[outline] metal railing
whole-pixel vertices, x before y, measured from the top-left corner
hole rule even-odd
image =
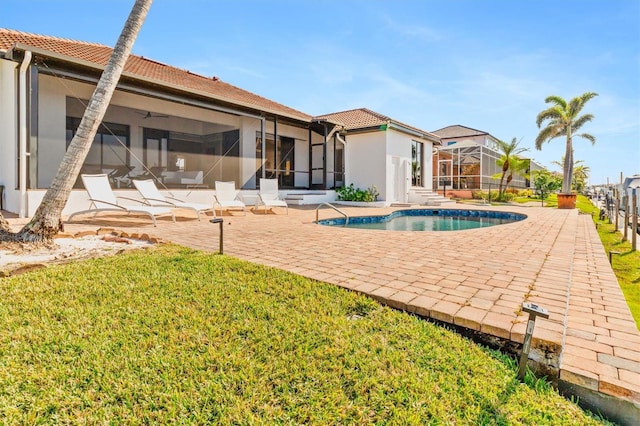
[[[315,209],[316,215],[316,223],[318,223],[319,219],[319,209],[324,206],[327,206],[339,213],[345,217],[345,225],[343,226],[347,226],[349,221],[349,218],[347,214],[333,205],[327,202],[326,202],[319,204],[317,208]]]

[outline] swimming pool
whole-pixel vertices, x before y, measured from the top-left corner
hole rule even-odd
[[[472,229],[492,226],[519,221],[525,219],[526,215],[517,213],[483,210],[445,209],[411,209],[409,210],[399,210],[387,215],[375,216],[349,217],[347,225],[345,218],[326,219],[317,222],[322,225],[366,229],[408,231],[450,231]]]

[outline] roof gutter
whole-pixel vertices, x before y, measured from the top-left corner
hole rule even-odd
[[[18,113],[19,117],[18,121],[19,123],[19,191],[20,195],[19,206],[19,217],[22,218],[26,217],[27,205],[27,158],[29,154],[27,152],[27,101],[28,97],[27,88],[27,77],[26,73],[31,61],[32,53],[28,50],[24,52],[24,57],[19,68],[19,109]]]
[[[255,110],[259,110],[269,114],[276,115],[305,122],[311,121],[311,117],[304,117],[292,114],[289,114],[258,106],[248,103],[220,96],[215,96],[210,93],[187,88],[161,80],[144,77],[134,73],[125,71],[121,74],[124,77],[184,92],[237,105]],[[11,50],[30,50],[33,54],[47,57],[100,71],[104,71],[104,66],[96,63],[61,54],[44,49],[39,48],[26,45],[22,43],[16,43]]]
[[[436,136],[431,134],[420,132],[409,128],[392,121],[388,121],[388,128],[396,130],[418,137],[429,140],[433,142],[440,143],[440,139]]]

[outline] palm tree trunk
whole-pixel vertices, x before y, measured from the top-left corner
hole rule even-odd
[[[563,171],[564,175],[563,174],[562,194],[571,194],[572,173],[573,165],[572,133],[571,126],[568,126],[567,131],[566,148]]]
[[[503,182],[506,174],[506,170],[503,170],[500,180],[499,187],[499,198],[502,198],[503,192]]]
[[[91,146],[93,139],[104,116],[134,43],[149,10],[152,0],[136,0],[112,53],[86,109],[75,136],[74,136],[53,180],[34,216],[15,236],[18,241],[32,242],[49,240],[63,228],[61,216],[75,182]],[[0,239],[7,236],[0,233]]]

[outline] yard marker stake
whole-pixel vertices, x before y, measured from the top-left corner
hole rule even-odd
[[[219,254],[223,254],[223,225],[224,219],[222,218],[214,218],[209,221],[212,223],[218,223],[219,225]]]
[[[531,341],[535,325],[536,317],[539,316],[546,319],[550,317],[547,310],[532,303],[524,302],[522,306],[523,311],[529,313],[529,317],[527,325],[526,332],[524,339],[522,352],[519,363],[518,377],[520,381],[524,381],[526,367],[530,350]]]

